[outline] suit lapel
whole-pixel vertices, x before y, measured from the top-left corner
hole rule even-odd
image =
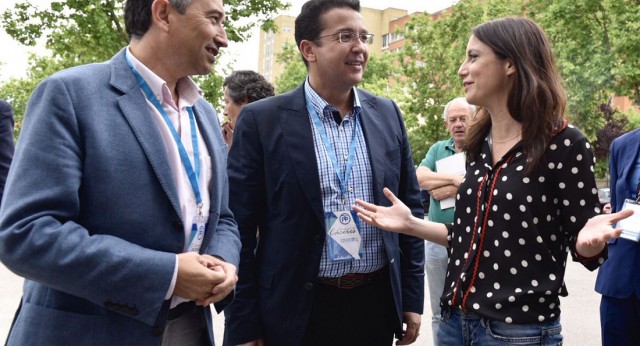
[[[378,109],[375,99],[360,92],[359,95],[362,108],[362,113],[360,118],[363,131],[369,154],[373,180],[374,203],[379,204],[382,199],[382,195],[385,167],[385,158],[384,141],[380,140],[385,134],[382,123],[381,115]]]
[[[123,95],[118,98],[118,103],[124,117],[129,124],[133,132],[144,152],[161,185],[168,197],[178,216],[182,216],[176,187],[172,175],[170,166],[164,149],[165,145],[159,131],[151,118],[150,112],[143,93],[140,89],[125,59],[125,48],[110,61],[112,74],[111,81],[112,86],[122,91]]]
[[[302,86],[290,94],[289,106],[281,108],[278,115],[283,134],[285,146],[287,147],[294,171],[307,198],[314,212],[320,221],[324,223],[324,215],[322,199],[320,188],[320,182],[313,140],[311,124],[305,102],[304,89]]]

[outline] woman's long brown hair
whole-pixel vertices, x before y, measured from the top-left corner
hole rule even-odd
[[[511,60],[516,67],[515,79],[508,96],[507,107],[512,117],[522,124],[522,141],[527,163],[525,174],[529,174],[537,164],[547,147],[551,138],[562,125],[566,103],[566,96],[557,71],[550,43],[544,31],[532,20],[518,17],[507,17],[486,22],[475,27],[471,32],[476,38],[491,48],[498,58]],[[477,121],[468,130],[466,138],[467,159],[471,163],[480,151],[483,142],[491,127],[491,120],[487,110],[481,108],[478,112]]]

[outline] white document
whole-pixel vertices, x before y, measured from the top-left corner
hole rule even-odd
[[[443,173],[456,174],[462,176],[464,176],[466,172],[465,159],[465,153],[458,153],[443,159],[436,161],[436,171],[439,173]],[[449,197],[440,201],[440,206],[442,210],[454,207],[455,203],[455,197]]]
[[[627,218],[619,221],[616,227],[618,228],[622,228],[622,232],[621,237],[627,239],[638,242],[640,239],[640,205],[636,203],[632,200],[626,199],[622,210],[629,209],[633,210],[634,214]]]

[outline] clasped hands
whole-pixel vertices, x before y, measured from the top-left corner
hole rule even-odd
[[[180,297],[191,300],[195,300],[196,304],[202,306],[206,306],[220,301],[226,297],[234,288],[238,279],[236,274],[237,270],[235,266],[210,255],[202,255],[195,252],[178,253],[178,271],[174,294]]]

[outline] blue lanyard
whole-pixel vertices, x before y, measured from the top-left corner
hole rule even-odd
[[[199,152],[197,134],[195,124],[195,120],[192,107],[187,107],[190,123],[192,144],[193,146],[195,170],[193,168],[185,148],[173,124],[157,98],[156,98],[148,84],[133,66],[126,55],[126,60],[134,75],[140,87],[149,101],[153,104],[157,111],[161,114],[163,119],[167,125],[177,145],[180,157],[195,195],[199,214],[202,215],[202,198],[200,193],[198,179],[200,172]]]
[[[358,113],[354,113],[353,118],[354,120],[352,138],[349,151],[346,169],[343,176],[343,174],[335,154],[333,147],[330,142],[328,136],[320,119],[320,115],[315,110],[307,94],[305,94],[307,108],[324,144],[326,152],[329,157],[337,175],[339,181],[343,203],[346,205],[345,195],[347,190],[347,182],[350,176],[355,158],[355,150],[357,141],[356,138],[356,131],[358,123]]]

